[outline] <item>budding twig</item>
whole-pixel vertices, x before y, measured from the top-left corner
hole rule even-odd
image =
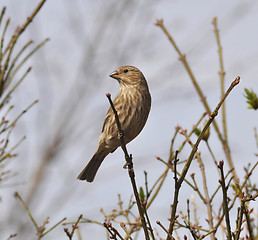
[[[168,237],[169,235],[171,239],[174,240],[175,240],[175,239],[168,231],[161,223],[160,221],[156,221],[156,222],[168,235]]]

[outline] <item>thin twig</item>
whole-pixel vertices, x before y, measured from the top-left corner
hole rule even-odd
[[[68,218],[65,218],[67,217],[64,218],[58,222],[53,226],[49,229],[43,233],[42,232],[42,237],[48,233],[59,225]]]
[[[31,39],[27,44],[26,43],[14,58],[12,61],[8,71],[5,76],[4,79],[4,88],[7,88],[7,84],[6,83],[7,81],[12,82],[10,81],[9,80],[9,76],[15,65],[15,64],[24,51],[34,42]]]
[[[2,108],[10,97],[10,96],[16,89],[21,83],[25,78],[30,71],[31,71],[31,67],[30,66],[20,79],[12,88],[6,95],[5,97],[0,104],[0,109],[2,109]]]
[[[5,77],[5,84],[4,88],[7,88],[14,77],[15,75],[18,71],[31,56],[42,47],[45,43],[49,41],[48,37],[47,39],[46,39],[40,43],[25,56],[22,60],[17,66],[12,73],[12,69],[19,56],[18,54],[15,59],[12,62],[12,66],[10,67],[8,72],[6,76]],[[19,54],[21,54],[24,49],[23,48]],[[9,76],[11,72],[11,76],[9,78]]]
[[[142,204],[144,211],[147,221],[147,222],[149,226],[149,228],[148,228],[150,232],[151,238],[154,240],[155,240],[155,238],[153,230],[150,219],[149,218],[147,211],[146,204],[148,203],[144,202]]]
[[[12,36],[12,37],[9,42],[6,46],[7,46],[4,52],[3,53],[2,57],[4,57],[4,55],[8,53],[4,65],[3,63],[3,68],[0,74],[1,83],[0,90],[0,95],[1,97],[3,93],[4,81],[4,75],[5,75],[8,68],[9,61],[10,61],[13,50],[15,45],[17,41],[20,36],[25,30],[32,21],[43,5],[46,1],[47,0],[42,0],[37,6],[29,17],[28,16],[25,22],[22,26],[17,28]]]
[[[227,188],[225,182],[223,167],[224,163],[223,161],[220,161],[218,166],[220,170],[221,174],[221,178],[220,181],[219,181],[222,187],[223,197],[223,211],[225,216],[227,229],[227,239],[230,240],[232,239],[231,226],[230,226],[229,209],[228,205]]]
[[[174,164],[174,174],[175,188],[177,187],[177,180],[178,182],[177,173],[177,164],[179,160],[177,157],[178,153],[178,151],[177,149],[175,153]]]
[[[208,222],[209,228],[210,231],[214,229],[213,222],[212,207],[211,200],[209,196],[208,188],[207,183],[207,178],[205,172],[204,165],[200,156],[200,154],[197,154],[199,165],[200,163],[200,167],[202,175],[203,185],[205,196],[205,203],[207,207],[208,218]],[[213,232],[211,235],[211,239],[215,240],[215,235]]]
[[[25,202],[24,202],[22,198],[18,192],[15,192],[15,196],[18,197],[18,198],[21,202],[26,210],[29,216],[35,227],[37,231],[38,232],[40,228],[33,217],[28,207]]]
[[[229,207],[229,211],[234,207],[236,200],[239,196],[240,195],[241,200],[243,198],[242,191],[242,190],[246,184],[247,180],[252,174],[255,168],[257,167],[258,163],[257,161],[247,175],[244,182],[243,182],[241,186],[240,187],[237,183],[236,188],[236,193],[239,193],[235,195],[232,201],[231,200],[231,205]],[[224,217],[224,212],[223,212],[218,221],[215,227],[215,229],[217,229],[221,223]],[[249,216],[247,213],[246,218],[247,222],[250,222]],[[250,235],[251,240],[253,240],[254,239],[252,235]],[[232,178],[228,181],[230,182]],[[212,195],[215,196],[215,193]],[[230,170],[228,174],[231,172]],[[217,192],[218,188],[217,190],[214,192]],[[252,229],[251,232],[252,234]]]
[[[225,91],[225,74],[223,61],[222,52],[222,48],[220,39],[219,32],[217,25],[217,18],[215,17],[212,22],[212,23],[214,26],[214,32],[216,37],[218,48],[219,61],[220,69],[219,73],[220,79],[221,91],[221,95],[222,97]],[[225,143],[228,144],[227,128],[226,119],[226,112],[225,101],[222,106],[222,121],[224,137]]]
[[[171,240],[175,240],[175,239],[168,231],[161,223],[160,221],[156,221],[156,222],[167,234],[171,239]]]
[[[126,238],[124,239],[128,239],[133,240],[130,235],[130,234],[126,228],[125,225],[126,224],[120,223],[121,228],[123,229],[126,234]]]
[[[0,132],[1,133],[5,131],[14,126],[21,117],[33,106],[37,103],[38,103],[38,100],[36,100],[32,103],[24,110],[16,117],[12,123],[11,123],[4,129]]]
[[[1,12],[0,19],[0,25],[1,27],[2,20],[6,10],[6,7],[4,6]]]
[[[156,21],[156,26],[158,26],[161,28],[168,38],[177,52],[179,56],[179,60],[181,60],[186,69],[197,92],[200,97],[201,100],[204,105],[205,108],[209,115],[211,112],[210,108],[202,91],[189,65],[186,59],[186,55],[182,54],[171,35],[169,33],[165,27],[162,19]],[[223,140],[217,124],[216,125],[216,121],[214,121],[213,124],[219,136],[219,139]]]
[[[76,228],[77,230],[78,226],[78,225],[80,221],[83,216],[82,213],[78,218],[75,224],[75,225],[72,226],[72,228],[71,237],[72,237],[75,231]]]
[[[146,208],[148,209],[158,194],[161,188],[162,187],[165,180],[167,176],[167,174],[170,168],[168,166],[165,171],[163,173],[157,180],[154,184],[150,192],[152,192],[156,185],[158,184],[158,185],[155,191],[152,195],[152,197],[148,200]]]
[[[254,127],[254,136],[256,141],[256,145],[258,149],[258,136],[257,129],[258,128]]]
[[[211,234],[216,232],[216,229],[214,229],[208,232],[208,233],[201,236],[202,237],[197,240],[201,239],[199,240],[203,239]]]
[[[244,201],[241,201],[241,206],[238,212],[237,221],[235,235],[234,240],[239,240],[241,231],[243,217],[244,209]]]
[[[156,185],[160,180],[160,182],[154,193],[150,199],[147,203],[147,210],[156,197],[161,189],[162,186],[167,176],[169,169],[172,169],[173,172],[173,170],[171,166],[171,161],[173,160],[174,156],[173,146],[174,146],[175,139],[180,129],[179,125],[175,128],[176,130],[172,138],[170,148],[170,152],[168,162],[163,161],[161,158],[157,157],[156,158],[164,163],[167,167],[163,173],[154,184],[152,188],[149,193],[151,194]],[[183,148],[185,144],[193,133],[196,128],[200,123],[207,113],[204,113],[193,128],[189,134],[186,138],[186,139],[180,147],[179,146],[178,152],[180,152]],[[186,182],[194,189],[194,188],[190,182],[185,179]],[[177,171],[177,175],[181,176],[180,175]]]
[[[219,171],[217,167],[218,163],[216,159],[210,146],[208,141],[206,141],[206,144],[209,151],[212,157],[212,158],[217,170],[218,170],[218,174],[219,172]]]

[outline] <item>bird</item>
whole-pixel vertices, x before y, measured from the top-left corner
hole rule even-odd
[[[123,133],[124,140],[125,144],[131,142],[142,130],[147,120],[151,107],[151,97],[146,79],[141,71],[137,68],[133,66],[120,66],[108,76],[117,80],[120,86],[120,90],[114,99],[113,104],[117,112]],[[115,118],[115,115],[111,107],[110,107],[105,117],[96,152],[86,166],[77,177],[80,180],[85,180],[92,183],[101,164],[107,155],[114,152],[121,144],[119,135],[120,136]]]

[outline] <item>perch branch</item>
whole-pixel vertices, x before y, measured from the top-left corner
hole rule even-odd
[[[124,139],[123,129],[122,129],[117,112],[115,108],[111,98],[111,94],[107,93],[106,95],[108,99],[115,116],[116,121],[119,133],[120,133],[120,137],[121,147],[124,152],[125,156],[125,158],[128,168],[128,172],[131,182],[133,189],[134,194],[136,201],[141,220],[145,235],[145,239],[148,240],[150,239],[148,233],[148,231],[143,209],[141,205],[141,201],[140,201],[138,192],[135,179],[135,175],[133,167],[132,157],[131,153],[130,156],[129,156]]]

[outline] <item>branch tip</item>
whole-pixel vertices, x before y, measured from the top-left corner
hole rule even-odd
[[[240,80],[240,76],[239,76],[234,80],[233,84],[234,82],[234,86],[235,85],[239,84]]]
[[[155,25],[158,26],[162,26],[163,24],[163,19],[157,19]]]

